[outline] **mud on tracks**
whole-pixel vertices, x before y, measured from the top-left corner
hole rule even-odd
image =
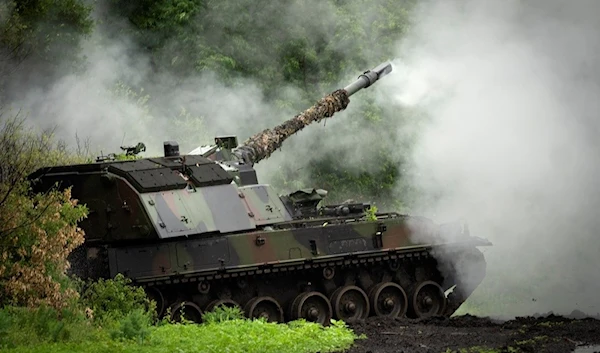
[[[433,318],[422,320],[373,318],[348,325],[358,334],[365,334],[368,338],[358,340],[348,353],[364,353],[461,352],[483,352],[487,353],[506,352],[571,352],[579,346],[600,344],[600,320],[592,318],[579,318],[550,315],[518,318],[508,321],[493,320],[489,318],[481,318],[468,315],[450,318]]]

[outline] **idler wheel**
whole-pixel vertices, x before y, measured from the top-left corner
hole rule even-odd
[[[290,316],[292,320],[304,319],[310,322],[314,322],[325,326],[329,325],[332,317],[332,308],[330,303],[326,296],[319,292],[313,291],[299,294],[292,303],[291,308]]]
[[[197,323],[202,323],[202,311],[199,306],[192,302],[188,301],[179,301],[171,305],[171,314],[170,319],[174,322],[182,322],[182,317],[188,320]]]
[[[252,299],[245,305],[244,309],[245,315],[249,318],[265,318],[269,322],[283,322],[283,311],[280,305],[274,298],[265,296],[257,297]]]
[[[350,322],[367,318],[369,316],[370,308],[369,299],[364,291],[360,288],[356,286],[345,286],[335,290],[331,297],[331,305],[332,305],[335,318],[346,322]]]
[[[210,302],[207,306],[206,305],[205,312],[209,312],[213,311],[216,307],[220,306],[229,307],[227,308],[237,307],[241,309],[240,305],[236,302],[234,300],[228,299],[220,299]]]
[[[400,317],[406,314],[408,307],[408,298],[405,292],[400,285],[392,282],[385,282],[375,285],[369,292],[369,299],[371,308],[376,316],[391,317]]]
[[[162,293],[159,288],[155,287],[147,287],[146,286],[145,291],[149,299],[155,301],[156,303],[156,309],[157,317],[159,317],[160,318],[163,314],[165,310],[165,302],[164,297]]]
[[[442,315],[444,312],[447,304],[447,300],[444,292],[441,286],[435,282],[431,281],[424,281],[416,286],[411,299],[411,308],[413,313],[416,318],[421,318]]]

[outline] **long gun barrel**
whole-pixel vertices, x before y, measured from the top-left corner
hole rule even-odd
[[[383,63],[371,70],[367,71],[360,75],[358,79],[343,89],[347,92],[348,97],[353,95],[355,93],[364,88],[366,88],[372,85],[384,76],[388,74],[392,71],[392,67],[391,63]]]
[[[391,63],[383,63],[371,70],[366,71],[358,77],[358,79],[343,89],[339,89],[320,99],[317,103],[300,114],[271,129],[266,129],[261,132],[250,137],[241,145],[232,151],[237,157],[242,159],[247,163],[251,165],[269,157],[275,151],[280,148],[285,140],[308,125],[326,118],[330,118],[337,112],[345,109],[350,102],[349,97],[359,91],[372,85],[377,81],[392,71],[392,67]]]

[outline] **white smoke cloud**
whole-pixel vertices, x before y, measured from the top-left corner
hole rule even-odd
[[[242,140],[252,134],[294,115],[292,111],[267,102],[259,85],[252,80],[236,77],[233,85],[220,80],[215,73],[208,71],[182,79],[155,69],[151,56],[132,36],[133,29],[126,19],[117,17],[108,10],[108,3],[101,1],[94,3],[93,18],[98,21],[90,38],[83,39],[81,52],[85,57],[85,69],[75,72],[70,68],[49,85],[44,77],[37,77],[38,71],[34,65],[20,69],[11,81],[6,84],[9,103],[4,107],[23,111],[36,128],[55,128],[57,137],[63,139],[71,146],[75,144],[75,137],[89,141],[91,152],[118,152],[121,145],[134,145],[141,140],[147,145],[147,151],[144,155],[162,155],[162,141],[171,140],[179,141],[181,152],[187,152],[200,145],[212,143],[214,134],[236,134]],[[298,96],[297,90],[291,87],[281,87],[280,91],[291,97]],[[193,118],[200,117],[203,122],[199,125],[197,119],[174,119],[183,111]]]
[[[130,56],[124,54],[127,46],[132,45],[125,41],[114,42],[97,48],[97,35],[92,40],[84,44],[84,51],[92,58],[84,74],[67,74],[43,90],[35,85],[21,88],[21,98],[12,103],[21,106],[38,127],[56,127],[57,136],[71,143],[77,135],[82,138],[90,138],[91,147],[118,148],[124,139],[135,138],[148,133],[150,118],[141,105],[121,94],[114,94],[115,85],[120,81],[139,82],[148,69],[146,60],[141,56],[136,63],[137,71],[128,70],[133,64]]]
[[[48,86],[40,83],[48,81],[38,77],[36,66],[20,70],[8,87],[10,106],[24,111],[37,128],[56,127],[56,134],[70,144],[75,144],[75,135],[90,140],[92,151],[117,152],[120,145],[132,145],[142,140],[148,148],[146,155],[162,155],[162,140],[177,140],[183,153],[203,144],[211,143],[214,134],[236,134],[241,142],[250,135],[285,121],[301,111],[266,99],[259,84],[251,79],[232,77],[225,83],[212,72],[205,72],[182,79],[156,69],[152,57],[135,36],[133,28],[127,19],[117,17],[106,1],[96,1],[93,16],[98,21],[91,36],[82,43],[87,65],[84,72],[66,73]],[[379,10],[365,14],[361,4],[345,5],[344,12],[337,12],[333,3],[312,0],[288,2],[284,5],[278,3],[246,5],[233,3],[220,7],[212,16],[193,18],[186,31],[198,27],[212,28],[210,32],[202,31],[202,35],[217,43],[231,41],[231,31],[250,28],[256,29],[244,35],[251,41],[257,37],[271,38],[273,43],[277,41],[306,40],[311,45],[327,43],[328,51],[359,60],[375,56],[376,48],[368,52],[356,52],[346,46],[366,40],[344,34],[343,38],[333,38],[339,23],[358,33],[375,21],[382,21],[386,14]],[[313,151],[345,151],[340,157],[347,161],[348,168],[368,165],[372,151],[363,146],[356,152],[355,135],[337,132],[339,127],[353,125],[355,131],[361,131],[364,141],[379,139],[363,120],[354,118],[351,112],[361,106],[362,99],[353,97],[351,105],[332,120],[311,126],[287,141],[281,152],[256,166],[263,182],[269,182],[282,163],[297,164],[300,179],[309,175],[306,171],[311,160],[302,156],[313,155]],[[292,85],[282,83],[286,60],[274,55],[277,50],[253,50],[249,48],[248,53],[236,52],[241,62],[271,71],[278,93],[288,104],[298,102],[306,94]],[[174,124],[175,118],[183,108],[193,117],[203,117],[204,125]],[[361,71],[346,68],[347,74],[340,87],[354,80]],[[181,45],[162,52],[175,62]],[[312,77],[309,71],[306,79],[312,82],[327,78]],[[329,94],[329,88],[323,88],[322,94]],[[239,15],[246,10],[253,16]],[[120,81],[127,85],[117,90]],[[380,63],[372,62],[365,70]]]
[[[411,34],[401,42],[393,73],[371,89],[380,93],[379,103],[390,110],[398,106],[398,120],[406,110],[427,112],[399,122],[394,140],[367,129],[365,122],[351,119],[351,111],[359,106],[361,99],[353,97],[350,107],[326,123],[312,126],[286,142],[282,151],[256,166],[263,183],[282,162],[297,164],[299,177],[313,155],[344,145],[349,152],[341,156],[349,168],[369,166],[369,141],[388,138],[392,143],[388,151],[402,153],[400,145],[408,136],[419,135],[408,176],[413,176],[412,185],[425,191],[427,196],[415,211],[441,222],[459,217],[467,218],[472,234],[489,238],[495,246],[486,250],[490,272],[475,301],[501,300],[502,315],[522,315],[539,311],[569,311],[576,308],[594,313],[600,311],[596,293],[600,277],[594,266],[600,249],[595,233],[600,223],[595,213],[600,206],[597,182],[600,171],[597,154],[600,104],[600,71],[596,62],[600,49],[599,2],[581,0],[576,2],[542,1],[466,1],[436,0],[420,5]],[[213,133],[237,134],[241,139],[293,116],[297,111],[266,103],[260,89],[250,81],[240,80],[231,88],[208,74],[173,83],[170,76],[154,78],[155,84],[172,87],[170,93],[149,87],[164,108],[160,116],[151,116],[136,100],[108,93],[120,79],[135,84],[154,76],[148,57],[123,35],[108,39],[98,30],[84,48],[90,66],[83,76],[66,75],[43,92],[33,84],[14,88],[15,106],[23,107],[38,125],[58,125],[60,136],[68,140],[78,134],[92,139],[92,148],[111,152],[122,143],[144,141],[150,155],[161,154],[161,141],[187,139],[181,150],[187,151],[199,144],[210,142]],[[252,9],[283,29],[286,21],[302,25],[317,37],[331,30],[332,23],[350,18],[348,13],[338,17],[330,7],[314,2],[295,2],[287,9],[276,6]],[[185,106],[192,115],[205,117],[205,132],[193,126],[174,127],[170,118]],[[353,16],[369,26],[374,15],[357,7]],[[337,128],[350,123],[357,134],[335,134]],[[515,294],[497,299],[487,297],[496,290]],[[265,66],[277,64],[275,58],[258,58]],[[291,87],[281,87],[292,98],[299,93]],[[214,33],[215,40],[220,40],[223,33]],[[487,307],[495,315],[499,308]]]
[[[441,221],[463,217],[468,220],[472,234],[490,239],[495,245],[485,251],[488,262],[488,276],[471,300],[484,304],[486,314],[507,316],[524,315],[549,311],[567,313],[575,309],[594,314],[600,312],[600,300],[597,295],[600,284],[598,266],[600,219],[597,215],[600,204],[600,169],[598,132],[600,128],[600,68],[596,59],[600,51],[600,3],[591,1],[564,2],[554,1],[443,1],[426,2],[420,9],[417,23],[410,35],[400,43],[394,74],[382,84],[383,99],[426,111],[428,120],[413,123],[409,130],[421,123],[419,139],[412,158],[413,185],[423,190],[426,196],[415,211]],[[407,132],[401,127],[398,137]]]
[[[162,141],[171,140],[179,141],[182,153],[202,144],[211,143],[213,133],[246,135],[250,128],[254,130],[270,121],[281,120],[274,107],[266,104],[261,91],[255,84],[239,79],[235,87],[229,87],[219,81],[213,73],[209,72],[177,82],[168,76],[162,77],[161,86],[146,86],[147,81],[154,73],[150,68],[148,56],[140,52],[135,53],[135,45],[126,38],[106,40],[105,34],[96,31],[91,40],[83,43],[88,62],[85,72],[66,74],[44,90],[34,85],[17,88],[21,96],[11,103],[16,107],[22,107],[32,121],[40,128],[55,127],[57,136],[73,144],[76,135],[82,139],[89,139],[92,151],[117,152],[119,146],[144,142],[147,147],[147,155],[162,155]],[[182,108],[194,117],[202,117],[204,125],[173,125],[174,118],[180,113]],[[147,88],[141,91],[130,88],[135,86]],[[155,109],[150,109],[150,99]]]

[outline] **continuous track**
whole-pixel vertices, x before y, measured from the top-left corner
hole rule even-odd
[[[326,257],[310,260],[281,262],[241,268],[219,270],[189,275],[175,276],[140,282],[157,305],[159,315],[169,314],[175,320],[179,319],[182,312],[189,320],[200,321],[203,312],[212,310],[216,305],[237,306],[243,309],[247,317],[265,317],[268,321],[283,322],[301,318],[325,324],[332,318],[350,322],[372,316],[385,316],[418,318],[430,316],[451,316],[469,294],[458,297],[452,294],[446,298],[445,291],[456,284],[449,273],[445,278],[441,273],[435,256],[439,246],[397,249],[365,253]],[[470,264],[485,268],[485,263],[481,255],[481,262]],[[476,254],[477,249],[471,247],[470,252]]]

